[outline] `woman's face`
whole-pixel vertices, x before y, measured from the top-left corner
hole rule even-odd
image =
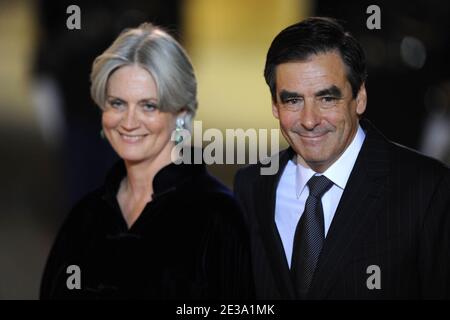
[[[109,78],[107,84],[106,101],[102,117],[102,125],[106,137],[119,156],[127,162],[142,162],[169,157],[174,143],[170,140],[171,134],[175,127],[176,115],[168,112],[160,112],[159,107],[159,100],[156,83],[150,73],[136,64],[119,68]]]

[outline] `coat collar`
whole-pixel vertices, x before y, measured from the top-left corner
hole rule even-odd
[[[198,164],[186,164],[182,163],[180,164],[170,163],[158,171],[153,180],[153,192],[152,199],[158,198],[165,194],[169,193],[183,187],[187,183],[199,175],[206,175],[206,168],[204,163]],[[123,160],[119,160],[109,171],[105,180],[102,195],[103,198],[115,206],[116,201],[115,199],[121,182],[126,175],[127,174],[125,164]]]

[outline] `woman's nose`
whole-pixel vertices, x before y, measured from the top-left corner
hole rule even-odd
[[[124,122],[123,120],[122,126],[127,130],[132,130],[136,128],[139,124],[137,117],[138,116],[136,111],[135,108],[129,108],[126,112]]]

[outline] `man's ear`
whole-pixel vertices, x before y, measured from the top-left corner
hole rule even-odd
[[[362,83],[362,84],[358,92],[356,99],[356,113],[360,116],[364,113],[366,109],[367,99],[367,95],[365,87],[365,83]]]
[[[277,107],[276,100],[275,102],[272,98],[272,111],[273,115],[276,119],[280,119],[279,118],[278,105]]]

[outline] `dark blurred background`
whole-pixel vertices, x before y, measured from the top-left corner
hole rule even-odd
[[[202,120],[203,129],[249,128],[264,129],[279,128],[271,113],[269,92],[262,75],[265,55],[272,39],[281,29],[307,16],[326,15],[345,20],[347,27],[363,44],[368,60],[368,107],[366,116],[389,138],[450,164],[450,64],[447,60],[450,55],[450,2],[434,0],[408,1],[368,1],[230,0],[60,1],[0,1],[0,128],[3,132],[0,144],[2,176],[6,178],[0,188],[0,299],[36,299],[45,260],[57,230],[73,204],[85,194],[101,184],[107,170],[117,158],[107,143],[100,138],[100,113],[89,97],[89,75],[92,62],[125,27],[134,27],[145,21],[151,21],[167,28],[186,48],[192,58],[199,82],[199,110],[196,120]],[[366,27],[367,7],[374,4],[381,8],[381,30],[370,30]],[[81,8],[81,30],[68,30],[65,23],[68,18],[67,7],[74,4]],[[236,165],[213,165],[210,170],[231,187]]]

